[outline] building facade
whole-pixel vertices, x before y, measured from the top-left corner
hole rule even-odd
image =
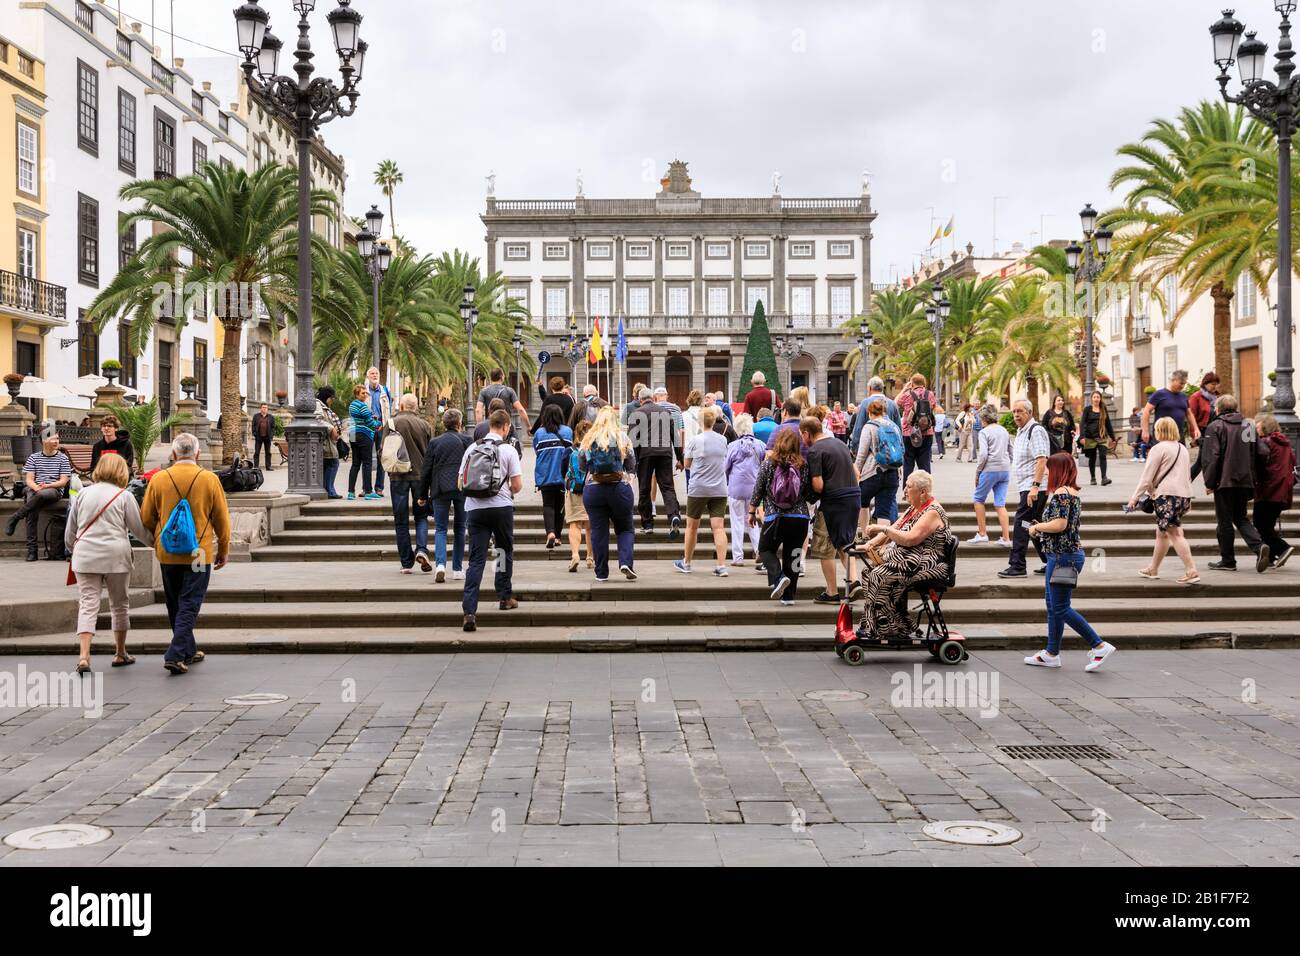
[[[850,383],[842,365],[855,346],[840,329],[846,320],[866,310],[871,299],[871,229],[876,216],[865,188],[860,196],[823,199],[782,197],[776,181],[773,196],[757,198],[706,198],[694,189],[685,162],[673,161],[654,198],[587,199],[581,193],[569,200],[501,200],[489,195],[482,219],[487,229],[487,270],[502,272],[509,295],[525,306],[545,338],[541,347],[555,356],[542,372],[581,386],[589,373],[581,358],[576,364],[557,353],[572,321],[583,334],[598,317],[609,352],[621,318],[628,343],[626,372],[614,371],[613,394],[620,399],[634,382],[666,385],[673,400],[682,403],[690,389],[722,391],[734,399],[749,387],[740,381],[752,313],[762,301],[776,345],[786,331],[803,337],[803,350],[791,361],[777,359],[784,378],[780,390],[806,384],[817,401],[850,400]]]
[[[165,317],[156,322],[152,340],[140,355],[129,354],[124,329],[115,321],[98,334],[83,317],[90,304],[144,239],[144,223],[123,231],[119,221],[132,207],[118,197],[123,185],[138,179],[189,175],[207,163],[246,167],[247,130],[239,116],[222,108],[209,83],[195,82],[179,59],[165,65],[160,50],[148,44],[141,24],[120,22],[115,9],[104,3],[79,0],[3,1],[6,24],[12,23],[20,43],[45,62],[44,157],[41,188],[48,214],[42,236],[47,281],[66,289],[66,326],[42,336],[40,358],[48,380],[74,389],[79,377],[99,373],[104,361],[117,358],[123,365],[121,382],[148,398],[156,398],[166,414],[181,396],[180,380],[190,376],[196,380],[196,395],[216,419],[222,332],[219,323],[199,313],[181,324]],[[47,403],[45,418],[78,421],[87,414],[92,399],[83,396]]]
[[[8,20],[0,32],[0,210],[0,337],[0,365],[3,371],[45,377],[46,353],[44,343],[50,331],[66,327],[66,288],[45,281],[47,274],[46,236],[48,221],[47,203],[49,190],[42,172],[46,155],[45,132],[45,64],[33,51],[8,34]],[[0,393],[0,406],[9,403],[8,392]],[[23,400],[34,413],[36,403]]]

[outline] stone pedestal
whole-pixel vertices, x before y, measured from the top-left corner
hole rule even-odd
[[[221,446],[219,440],[215,453],[210,445],[211,424],[201,403],[192,397],[188,397],[176,402],[176,411],[188,419],[188,423],[180,427],[184,430],[194,434],[199,441],[199,456],[198,463],[204,467],[213,468],[215,463],[218,468],[221,464],[220,454]]]
[[[11,402],[0,409],[0,436],[11,437],[25,436],[30,435],[35,418],[24,406],[15,401]]]
[[[115,383],[99,387],[95,391],[95,400],[88,414],[89,425],[97,430],[100,426],[103,420],[110,412],[106,409],[125,407],[125,389]]]

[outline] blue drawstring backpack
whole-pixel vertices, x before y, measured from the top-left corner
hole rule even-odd
[[[189,557],[195,554],[199,547],[197,535],[187,491],[173,509],[161,533],[160,538],[164,549],[168,554]],[[179,495],[179,488],[169,473],[169,477]],[[189,488],[192,492],[194,481]]]

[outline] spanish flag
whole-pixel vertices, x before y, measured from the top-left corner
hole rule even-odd
[[[594,319],[593,331],[589,348],[588,357],[589,364],[596,364],[603,360],[603,352],[600,327],[599,318]]]

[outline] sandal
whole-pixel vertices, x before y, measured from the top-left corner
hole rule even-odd
[[[182,661],[178,661],[165,660],[163,664],[165,669],[174,675],[180,675],[188,672],[188,666]]]
[[[186,667],[201,663],[205,660],[205,653],[202,651],[196,651],[195,655],[185,660]]]
[[[1192,572],[1178,579],[1178,583],[1188,585],[1200,583],[1201,579],[1199,572]]]
[[[1159,580],[1159,573],[1153,573],[1150,568],[1138,569],[1138,575],[1146,579],[1153,580]]]
[[[136,660],[132,655],[126,654],[120,657],[115,657],[110,665],[115,668],[129,666],[136,663]]]
[[[578,569],[580,563],[578,559],[571,559],[568,569],[569,573],[576,573]]]
[[[79,675],[83,675],[91,672],[91,668],[89,659],[83,658],[79,660],[76,672]]]

